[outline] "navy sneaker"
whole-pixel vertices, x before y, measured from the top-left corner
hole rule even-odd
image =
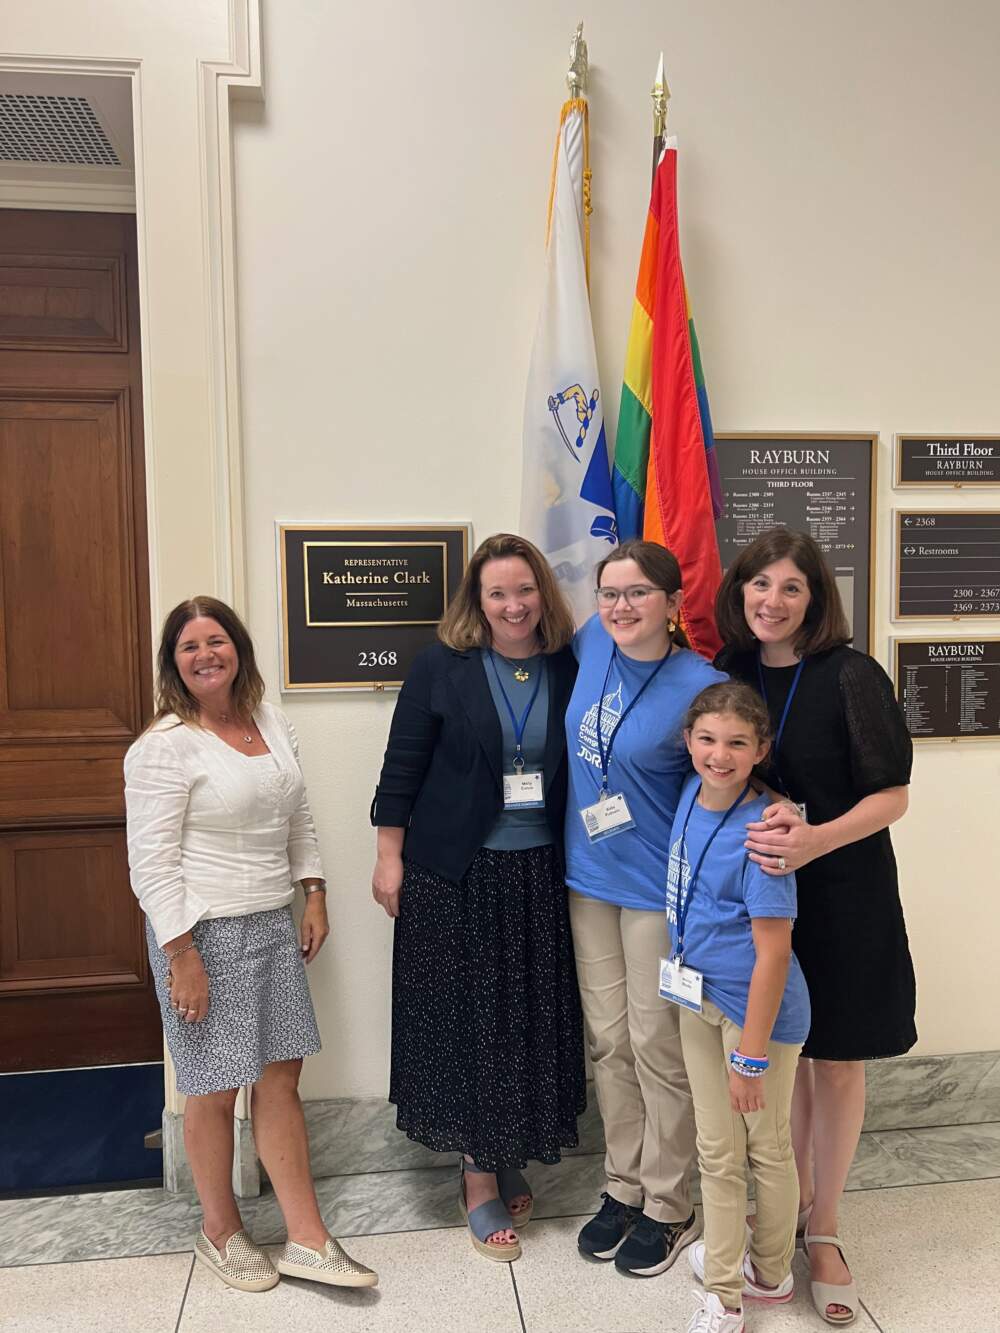
[[[658,1222],[642,1213],[625,1242],[614,1257],[617,1271],[629,1276],[650,1277],[666,1271],[685,1247],[697,1239],[700,1233],[694,1212],[686,1221],[672,1223]]]
[[[578,1236],[578,1248],[585,1257],[605,1261],[612,1259],[621,1244],[642,1214],[640,1209],[623,1204],[605,1192],[601,1196],[604,1202],[599,1212],[583,1227]]]

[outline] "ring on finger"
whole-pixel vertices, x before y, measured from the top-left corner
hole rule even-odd
[[[776,859],[777,866],[780,870],[784,870],[786,867],[786,859],[782,856],[778,856]]]

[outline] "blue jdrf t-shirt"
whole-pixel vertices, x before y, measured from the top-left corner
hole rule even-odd
[[[751,924],[753,918],[794,918],[798,912],[795,875],[769,876],[749,858],[744,846],[747,823],[759,820],[770,798],[762,796],[735,809],[713,841],[702,866],[685,922],[684,963],[703,974],[703,993],[734,1023],[744,1025],[751,976],[756,960]],[[676,941],[678,883],[682,886],[682,903],[688,891],[691,874],[704,846],[725,813],[706,810],[695,801],[702,780],[693,774],[684,785],[672,830],[666,890],[667,917],[672,949]],[[811,1025],[809,997],[801,966],[792,954],[783,998],[772,1032],[772,1040],[790,1044],[803,1043]],[[682,836],[689,809],[686,837]]]
[[[690,772],[690,763],[682,732],[683,718],[692,700],[703,688],[728,678],[691,650],[679,650],[669,658],[616,734],[608,775],[609,793],[624,793],[636,827],[591,844],[579,811],[597,801],[602,779],[597,734],[598,705],[604,690],[601,726],[605,748],[625,709],[658,665],[617,654],[604,685],[615,644],[595,614],[578,632],[573,646],[580,668],[566,716],[569,783],[565,838],[568,886],[577,892],[627,908],[662,911],[670,831],[683,781]]]

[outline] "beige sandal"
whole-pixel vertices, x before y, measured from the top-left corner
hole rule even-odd
[[[856,1282],[852,1279],[846,1286],[810,1280],[811,1296],[817,1312],[827,1323],[837,1326],[845,1326],[851,1324],[856,1319],[860,1305]],[[803,1238],[805,1251],[808,1258],[811,1244],[828,1244],[836,1247],[846,1267],[847,1262],[842,1243],[838,1237],[819,1235],[810,1235],[807,1228]],[[830,1314],[827,1307],[831,1305],[839,1305],[849,1310],[849,1314]]]

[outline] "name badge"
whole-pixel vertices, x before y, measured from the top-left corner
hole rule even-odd
[[[503,773],[503,797],[505,809],[544,808],[543,772],[539,771],[528,772],[527,771]]]
[[[659,993],[660,997],[698,1012],[702,1012],[702,996],[703,974],[682,964],[677,958],[660,959],[660,970]]]
[[[584,823],[589,839],[593,843],[618,834],[634,827],[636,822],[632,819],[624,793],[617,793],[584,808],[579,811]]]

